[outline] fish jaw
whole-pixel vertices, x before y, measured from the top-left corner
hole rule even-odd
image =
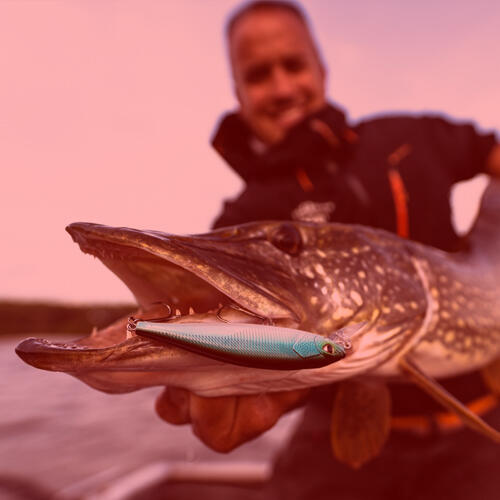
[[[79,379],[95,389],[109,393],[124,393],[154,386],[165,386],[180,387],[205,397],[252,394],[307,388],[336,380],[340,380],[352,374],[348,364],[339,370],[331,370],[332,366],[343,364],[343,360],[321,368],[309,368],[293,370],[281,370],[250,367],[227,363],[191,352],[178,347],[139,336],[126,330],[126,320],[122,319],[104,330],[95,332],[87,338],[66,344],[53,343],[38,339],[27,339],[16,348],[17,353],[25,362],[41,369],[65,372]],[[175,317],[170,320],[174,323],[218,321],[218,315],[241,322],[245,320],[255,325],[255,317],[227,309],[220,313],[206,313]],[[113,338],[116,344],[106,345],[109,338]],[[355,347],[358,343],[358,337],[352,339]],[[356,366],[358,355],[354,354],[353,361]],[[376,364],[380,360],[372,359],[371,364]],[[352,356],[349,351],[346,356],[347,361]]]
[[[377,269],[387,261],[394,262],[394,253],[372,252],[371,249],[393,240],[393,236],[366,238],[372,233],[361,228],[336,225],[297,224],[277,222],[258,222],[194,236],[175,236],[153,231],[142,231],[83,223],[72,224],[67,230],[84,252],[96,256],[125,282],[143,307],[156,301],[170,303],[175,311],[174,321],[212,321],[219,316],[220,302],[225,321],[246,322],[272,321],[276,325],[327,335],[349,324],[366,322],[366,326],[352,338],[353,348],[342,361],[326,367],[287,372],[229,365],[150,340],[127,335],[125,319],[72,344],[62,345],[31,339],[20,344],[16,352],[28,363],[39,368],[70,373],[95,388],[109,392],[121,392],[157,385],[174,385],[205,395],[245,394],[303,388],[331,382],[373,370],[397,355],[403,345],[410,345],[415,322],[421,320],[417,310],[408,321],[406,307],[394,308],[387,314],[381,312],[380,295],[385,293],[387,302],[393,300],[382,284],[374,282],[379,278]],[[405,300],[421,301],[422,287],[413,285],[414,276],[409,276]],[[139,317],[156,317],[165,315],[164,307],[159,310],[140,312]],[[356,273],[354,280],[359,292],[349,287],[348,280],[354,269]],[[414,272],[412,265],[402,262],[397,265],[406,273]],[[198,315],[186,314],[191,306],[200,311]],[[240,310],[229,308],[227,304],[237,304]],[[379,277],[388,280],[387,273]]]
[[[263,255],[261,246],[248,244],[243,247],[237,243],[243,239],[259,241],[265,238],[265,234],[257,228],[239,235],[226,231],[220,231],[203,235],[184,237],[153,231],[139,231],[127,228],[115,228],[89,223],[75,223],[68,226],[67,230],[83,251],[97,257],[128,286],[142,307],[161,300],[176,307],[187,305],[206,311],[221,303],[234,302],[261,316],[269,318],[291,318],[299,321],[304,315],[293,289],[293,281],[289,278],[290,268],[278,261],[282,255],[278,252],[272,252],[272,247]],[[265,265],[266,273],[261,272]]]
[[[37,339],[27,339],[16,348],[17,353],[26,363],[41,369],[65,372],[79,379],[95,389],[110,393],[125,393],[153,386],[169,386],[180,387],[206,397],[249,394],[306,388],[340,380],[375,369],[397,354],[399,344],[395,340],[390,347],[379,348],[383,335],[395,338],[393,329],[376,332],[377,324],[366,324],[350,338],[352,346],[347,352],[344,359],[323,368],[292,370],[274,370],[241,366],[222,362],[165,343],[142,337],[127,331],[128,318],[123,318],[104,330],[94,331],[90,336],[71,343],[59,344]],[[224,307],[219,311],[175,316],[169,320],[173,323],[214,322],[221,320],[231,322],[266,323],[252,315],[229,307]],[[164,308],[158,304],[149,310],[135,313],[148,318],[164,315]],[[297,326],[289,321],[277,321],[280,326],[292,327]]]

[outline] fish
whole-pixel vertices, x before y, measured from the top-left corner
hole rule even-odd
[[[344,347],[320,335],[289,328],[283,328],[266,325],[241,324],[199,323],[186,324],[166,323],[155,321],[139,321],[132,318],[129,322],[128,329],[140,335],[183,348],[194,352],[230,363],[251,367],[286,370],[322,367],[346,357]]]
[[[40,369],[67,372],[100,391],[120,393],[157,385],[183,388],[204,397],[254,394],[306,388],[350,379],[389,380],[411,380],[449,409],[457,413],[466,424],[499,443],[500,435],[446,391],[436,380],[481,369],[489,369],[491,384],[498,392],[500,336],[500,183],[492,179],[482,198],[478,219],[467,238],[467,249],[453,254],[402,238],[383,230],[356,225],[286,221],[257,221],[196,235],[178,236],[154,230],[141,230],[82,222],[70,224],[66,229],[84,253],[93,255],[122,280],[133,293],[141,309],[137,317],[152,311],[161,316],[159,303],[167,303],[176,313],[169,318],[169,324],[238,324],[267,325],[271,328],[292,328],[329,338],[351,325],[362,325],[348,339],[350,346],[341,360],[321,367],[309,367],[286,370],[232,364],[127,331],[127,318],[75,342],[61,343],[32,338],[22,341],[15,351],[27,363]]]

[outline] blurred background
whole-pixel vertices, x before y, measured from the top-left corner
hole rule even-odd
[[[222,198],[235,196],[242,186],[237,176],[228,169],[208,144],[221,113],[235,107],[222,32],[227,15],[240,2],[231,0],[150,1],[0,0],[0,164],[2,168],[2,195],[0,199],[0,225],[2,234],[0,298],[114,302],[133,299],[124,286],[97,262],[82,254],[63,229],[70,222],[83,221],[184,233],[205,232],[220,209]],[[302,3],[309,15],[329,71],[329,97],[346,109],[351,120],[386,112],[440,112],[460,120],[473,120],[484,130],[500,130],[498,53],[500,4],[486,0],[473,2],[452,0],[416,3],[382,0],[373,5],[363,1],[311,0]]]
[[[223,34],[225,19],[240,2],[232,0],[147,1],[89,0],[0,0],[0,162],[2,173],[0,204],[1,255],[0,264],[0,399],[0,477],[25,499],[57,490],[62,498],[74,498],[157,460],[222,460],[199,444],[188,430],[167,426],[153,415],[153,390],[116,397],[98,393],[65,375],[39,372],[21,363],[12,351],[23,335],[65,333],[68,338],[105,324],[133,309],[133,298],[124,285],[96,260],[82,254],[63,229],[70,222],[85,221],[180,233],[206,232],[225,198],[235,196],[243,185],[208,145],[221,113],[235,108]],[[500,131],[500,67],[498,60],[500,4],[489,0],[428,2],[311,0],[299,2],[306,9],[329,70],[328,91],[330,98],[346,110],[351,121],[388,112],[440,113],[461,121],[473,121],[480,129]],[[281,427],[235,453],[233,459],[267,464],[297,418],[293,416]],[[477,179],[454,192],[455,221],[462,232],[469,226],[485,179]]]

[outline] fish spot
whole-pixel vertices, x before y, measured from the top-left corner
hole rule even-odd
[[[324,295],[327,295],[328,291],[328,288],[325,286],[324,285],[321,289],[321,293]]]
[[[341,301],[341,297],[340,293],[336,290],[334,290],[331,295],[332,300],[336,303],[339,304]]]
[[[444,338],[445,342],[450,343],[454,341],[455,339],[455,332],[451,330],[448,330],[445,335]]]
[[[360,252],[359,248],[355,246],[356,247],[352,247],[351,250],[353,254],[359,254]]]
[[[444,310],[440,313],[441,318],[445,319],[449,319],[451,316],[448,311]]]
[[[305,267],[304,269],[304,273],[308,278],[313,279],[314,279],[315,276],[310,267]]]
[[[400,312],[405,312],[405,308],[400,303],[396,303],[394,306],[395,309]]]
[[[345,289],[345,286],[343,282],[339,281],[338,284],[339,289],[342,291],[346,290]]]
[[[320,257],[325,258],[327,257],[327,254],[321,250],[319,249],[317,249],[317,253]]]
[[[359,278],[364,279],[366,278],[366,273],[364,271],[360,270],[357,274]]]
[[[386,306],[382,307],[382,312],[385,314],[387,314],[391,312],[391,308]]]
[[[376,272],[378,272],[378,273],[383,275],[384,273],[385,275],[385,272],[383,268],[379,265],[376,265],[375,268]]]
[[[354,290],[350,292],[350,295],[351,299],[359,306],[360,306],[364,303],[360,294]]]
[[[318,274],[324,276],[326,275],[325,271],[323,267],[320,263],[316,263],[314,266],[314,268]]]
[[[340,308],[336,309],[332,316],[334,320],[339,320],[352,316],[352,315],[354,311],[348,308],[344,307],[338,307]]]
[[[316,305],[318,302],[318,297],[314,296],[312,296],[311,295],[310,300],[311,305]]]
[[[322,325],[324,329],[329,329],[331,328],[333,324],[331,320],[332,319],[328,319],[324,321]]]
[[[414,301],[411,301],[410,303],[410,307],[415,310],[418,309],[418,303]]]
[[[437,289],[438,288],[432,287],[430,291],[433,298],[436,299],[439,297],[439,293]]]

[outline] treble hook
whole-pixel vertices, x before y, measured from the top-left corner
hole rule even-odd
[[[156,318],[136,318],[133,316],[129,316],[127,326],[127,331],[131,332],[135,332],[137,326],[137,322],[141,321],[156,322],[164,322],[170,320],[172,316],[172,309],[170,305],[163,302],[155,302],[152,304],[160,304],[166,307],[168,311],[167,316]]]

